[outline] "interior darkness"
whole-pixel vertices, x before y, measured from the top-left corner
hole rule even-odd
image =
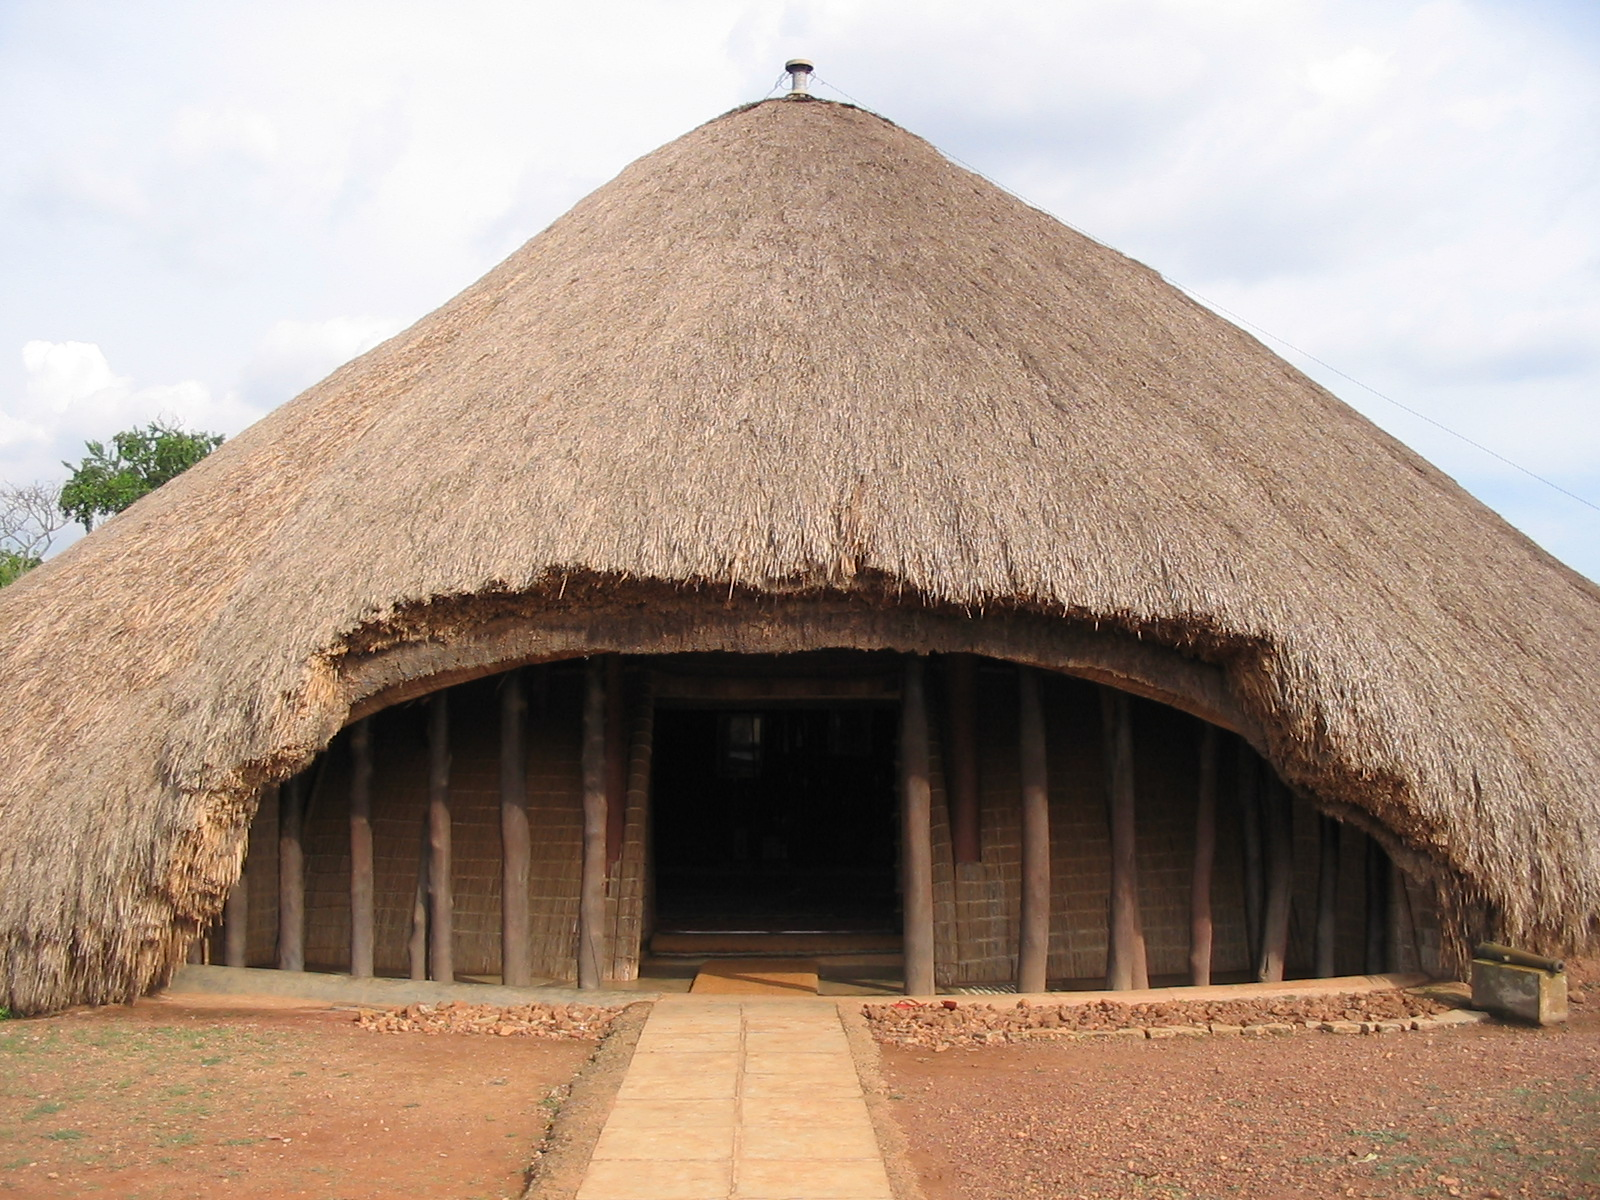
[[[898,818],[894,792],[896,724],[893,708],[865,706],[742,710],[659,709],[656,716],[652,796],[657,929],[661,931],[891,931],[898,928],[897,863]]]

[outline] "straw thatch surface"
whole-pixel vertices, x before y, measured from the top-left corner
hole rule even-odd
[[[1153,273],[1009,197],[886,121],[843,105],[775,101],[727,114],[634,164],[458,298],[309,391],[0,596],[0,639],[9,701],[0,739],[0,1001],[28,1010],[133,994],[161,979],[194,925],[220,904],[258,784],[284,775],[329,738],[389,660],[389,688],[495,618],[519,616],[524,657],[625,643],[651,650],[653,621],[677,614],[670,648],[694,648],[695,611],[712,612],[722,645],[785,648],[816,638],[879,647],[919,645],[894,622],[895,605],[968,628],[974,646],[1018,612],[1055,616],[1018,640],[1046,662],[1051,629],[1111,628],[1204,661],[1286,780],[1344,815],[1383,825],[1406,861],[1431,864],[1465,902],[1493,901],[1511,938],[1579,938],[1600,905],[1596,678],[1600,595],[1386,435]],[[539,614],[560,608],[570,635],[541,643]],[[813,628],[802,617],[813,599],[834,615]]]

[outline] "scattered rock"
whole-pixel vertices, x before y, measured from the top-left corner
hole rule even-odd
[[[986,1003],[959,1004],[945,999],[926,1003],[908,1000],[865,1005],[863,1010],[875,1037],[882,1042],[935,1048],[1013,1043],[1044,1037],[1116,1036],[1167,1038],[1199,1035],[1209,1029],[1211,1033],[1250,1036],[1285,1036],[1310,1028],[1342,1033],[1399,1031],[1437,1020],[1449,1007],[1435,999],[1396,989],[1369,993],[1341,993],[1319,996],[1132,1003],[1102,1000],[1081,1004],[1046,1004],[1022,1002],[1005,1008]]]
[[[475,1005],[460,1001],[436,1004],[418,1003],[395,1009],[360,1010],[355,1019],[361,1028],[386,1033],[473,1033],[504,1037],[521,1036],[598,1040],[605,1035],[619,1010],[576,1004],[533,1004],[506,1006]]]

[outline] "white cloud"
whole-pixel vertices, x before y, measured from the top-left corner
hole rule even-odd
[[[158,420],[175,422],[191,429],[232,434],[264,413],[231,395],[215,396],[207,386],[197,381],[138,386],[132,378],[115,373],[98,344],[36,340],[25,343],[20,353],[26,379],[20,400],[0,407],[0,478],[11,480],[60,479],[68,472],[62,464],[82,458],[87,440],[106,441],[116,432]]]

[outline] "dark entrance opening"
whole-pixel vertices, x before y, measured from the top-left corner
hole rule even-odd
[[[891,705],[744,709],[662,709],[657,712],[652,792],[656,932],[894,932],[899,926],[897,885],[898,821],[895,794],[896,713]]]

